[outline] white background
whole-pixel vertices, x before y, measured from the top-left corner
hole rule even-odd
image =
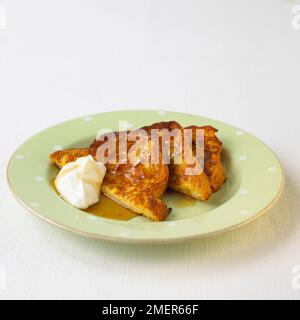
[[[180,298],[184,299],[229,298],[300,298],[300,291],[292,286],[292,268],[300,264],[300,178],[299,125],[300,29],[293,29],[291,11],[298,1],[278,0],[235,1],[165,0],[102,0],[43,0],[0,0],[0,5],[5,7],[7,21],[0,26],[0,161],[1,169],[0,192],[0,255],[1,277],[0,298],[89,298],[98,299],[127,298]],[[56,228],[28,214],[9,193],[5,177],[6,165],[11,154],[25,139],[53,124],[75,117],[105,111],[128,108],[150,108],[190,112],[228,122],[256,135],[271,147],[282,161],[286,174],[286,188],[278,204],[266,215],[241,229],[216,237],[173,245],[122,245],[87,239]]]

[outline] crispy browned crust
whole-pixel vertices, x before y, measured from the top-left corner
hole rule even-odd
[[[218,131],[217,129],[211,126],[203,126],[199,127],[195,126],[190,126],[186,129],[193,129],[193,143],[195,143],[196,137],[196,129],[204,129],[204,150],[205,154],[204,159],[204,171],[207,176],[211,186],[212,191],[216,192],[221,189],[222,185],[226,182],[226,177],[224,169],[222,165],[221,159],[222,147],[222,142],[217,138],[216,134]]]
[[[203,167],[198,174],[190,175],[186,173],[188,168],[192,168],[197,165],[200,169],[200,163],[196,160],[195,164],[191,165],[186,163],[183,153],[180,164],[176,164],[174,160],[174,146],[171,140],[171,159],[169,167],[170,172],[169,179],[168,187],[171,189],[179,192],[198,200],[204,201],[209,199],[212,193],[210,183],[207,176],[203,170]],[[182,140],[184,136],[183,133],[183,129],[180,124],[174,121],[164,122],[156,123],[150,126],[143,127],[143,129],[150,133],[150,129],[160,129],[158,130],[166,129],[170,131],[174,129],[179,129],[182,133]]]
[[[169,169],[167,165],[161,163],[155,164],[145,164],[139,163],[134,165],[129,162],[125,163],[107,164],[107,172],[102,187],[102,192],[107,196],[121,205],[139,214],[141,214],[155,221],[164,221],[171,211],[159,197],[164,193],[168,185]],[[100,140],[94,140],[90,147],[90,152],[94,158],[97,158],[97,150],[106,140],[98,139]],[[117,163],[119,160],[119,133],[116,131],[115,135],[117,139]],[[134,142],[130,141],[127,141],[127,149],[128,151]]]
[[[76,161],[78,159],[77,158],[86,156],[90,154],[90,152],[88,148],[84,149],[68,149],[57,151],[49,155],[50,162],[59,168],[61,168],[65,165],[70,162]]]
[[[155,182],[152,186],[151,181],[144,182],[137,185],[125,179],[120,179],[113,175],[108,173],[102,185],[102,191],[105,195],[113,200],[122,206],[127,208],[131,210],[136,213],[141,214],[154,221],[164,221],[172,209],[167,208],[166,204],[152,193],[150,189],[152,189],[156,184]],[[142,190],[144,186],[145,190]]]

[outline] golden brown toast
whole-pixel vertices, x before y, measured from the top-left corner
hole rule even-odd
[[[102,185],[102,191],[105,195],[121,205],[139,214],[141,214],[155,221],[160,221],[165,220],[171,210],[166,205],[159,197],[164,193],[168,185],[169,169],[167,165],[160,162],[157,164],[141,164],[143,163],[131,164],[128,160],[125,164],[120,160],[119,149],[119,132],[115,132],[116,139],[117,145],[116,143],[117,164],[106,163],[107,172]],[[97,161],[97,153],[98,149],[106,140],[94,140],[89,149],[91,154]],[[127,141],[127,153],[134,143],[135,142],[130,141]]]
[[[89,155],[91,151],[87,148],[82,149],[76,148],[78,149],[73,148],[75,149],[66,149],[57,151],[49,155],[50,162],[56,166],[60,169],[65,165],[70,162],[72,162],[76,161],[79,157],[83,157]]]
[[[225,172],[224,171],[221,160],[222,146],[222,142],[218,139],[216,135],[217,129],[211,126],[203,126],[199,127],[195,126],[190,126],[185,129],[192,129],[193,137],[193,148],[195,148],[196,138],[196,129],[204,129],[204,171],[207,176],[211,186],[212,191],[216,192],[221,189],[222,186],[226,180]]]
[[[107,196],[122,206],[127,208],[137,213],[145,216],[152,220],[157,221],[165,220],[171,210],[167,208],[165,203],[161,200],[159,198],[167,187],[168,175],[168,166],[162,167],[150,165],[149,167],[139,165],[135,167],[136,172],[131,176],[128,170],[118,168],[119,171],[116,173],[108,169],[107,173],[102,185],[102,192]]]
[[[201,168],[200,162],[196,159],[196,163],[191,165],[186,162],[184,158],[184,151],[180,157],[181,163],[179,164],[174,161],[175,151],[174,145],[175,139],[170,140],[171,157],[169,167],[170,174],[168,187],[173,190],[184,194],[198,200],[204,201],[209,199],[212,193],[210,183],[207,176],[202,168],[199,174],[189,175],[185,172],[188,168],[192,169],[196,165]],[[150,129],[159,129],[157,130],[167,129],[170,133],[173,129],[177,129],[181,131],[181,138],[178,142],[183,144],[184,138],[183,129],[180,124],[174,121],[167,122],[156,123],[150,126],[146,126],[142,128],[150,134]]]

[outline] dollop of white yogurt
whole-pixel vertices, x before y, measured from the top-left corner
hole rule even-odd
[[[101,162],[95,161],[91,155],[87,156],[78,158],[75,162],[70,162],[63,167],[58,174],[55,180],[55,187],[62,197],[62,198],[73,206],[80,209],[85,209],[92,205],[100,201],[101,188],[102,182],[106,172],[106,166]]]

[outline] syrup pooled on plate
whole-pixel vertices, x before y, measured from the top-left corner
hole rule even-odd
[[[198,201],[189,197],[183,196],[179,197],[181,198],[175,200],[174,203],[173,202],[175,208],[181,208],[194,207],[196,204],[197,202]]]
[[[101,194],[100,201],[96,204],[84,210],[83,211],[96,216],[106,218],[126,221],[138,216],[138,215],[131,211],[121,206],[112,200],[105,196],[106,195]]]
[[[182,209],[196,206],[197,202],[198,201],[194,199],[187,196],[185,196],[176,191],[170,190],[166,190],[164,197],[167,202],[168,199],[171,203],[171,206],[174,208]]]
[[[100,199],[100,201],[96,204],[84,210],[81,211],[83,211],[96,216],[110,219],[126,221],[138,216],[138,215],[131,211],[121,206],[112,200],[105,196],[106,195],[101,194]],[[55,185],[55,180],[52,180],[51,184],[53,188],[57,195],[59,195],[59,193],[56,188]]]

